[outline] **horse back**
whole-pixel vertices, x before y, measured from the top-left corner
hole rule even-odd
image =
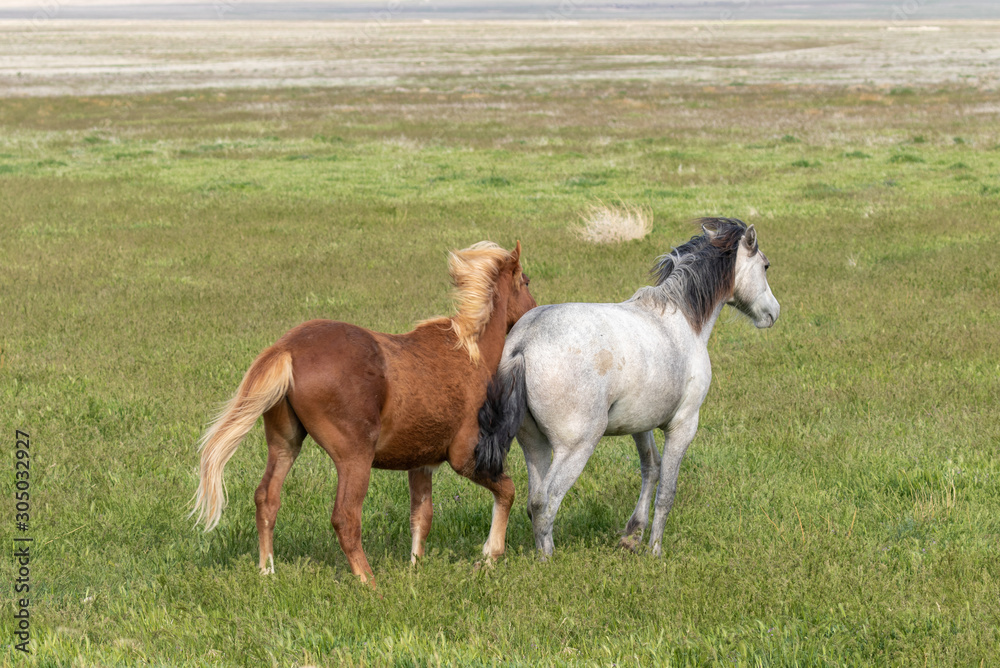
[[[314,320],[294,328],[274,345],[293,353],[293,386],[288,395],[289,403],[307,431],[314,437],[323,430],[323,422],[333,425],[354,448],[372,448],[373,467],[402,470],[443,463],[459,431],[475,423],[476,410],[484,399],[488,375],[483,368],[473,368],[466,351],[455,349],[453,338],[443,324],[428,323],[407,334],[396,335],[375,332],[351,324],[327,320]]]

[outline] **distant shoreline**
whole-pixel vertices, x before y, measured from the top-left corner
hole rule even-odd
[[[748,20],[879,20],[902,23],[948,20],[1000,19],[1000,3],[977,0],[950,3],[933,0],[876,0],[872,2],[821,2],[802,0],[795,2],[748,0],[729,2],[591,2],[576,0],[543,3],[501,2],[488,7],[472,2],[433,2],[429,0],[383,0],[379,2],[329,2],[302,0],[295,2],[246,2],[242,0],[222,0],[169,3],[108,2],[38,2],[17,4],[0,1],[0,20],[269,20],[292,21],[300,20],[395,21],[462,20],[541,20],[564,21],[615,20],[670,20],[732,22]]]

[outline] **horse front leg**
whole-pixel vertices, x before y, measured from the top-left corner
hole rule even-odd
[[[493,495],[494,501],[491,525],[489,535],[483,547],[483,555],[491,561],[504,554],[507,525],[515,496],[515,487],[512,480],[504,473],[494,480],[477,472],[475,464],[475,447],[478,436],[478,423],[472,423],[460,432],[449,452],[448,462],[456,473],[489,490]]]
[[[411,562],[415,565],[418,558],[423,556],[425,552],[425,542],[431,527],[433,513],[432,494],[432,475],[437,466],[427,466],[408,471],[408,475],[411,503],[410,523],[412,539]]]
[[[477,484],[486,488],[493,494],[494,500],[491,524],[489,534],[482,550],[484,556],[489,560],[494,560],[500,557],[505,551],[506,532],[512,507],[516,493],[513,481],[505,474],[501,474],[497,480],[493,480],[486,476],[481,476],[475,472],[474,458],[470,458],[464,466],[460,467],[453,466],[456,472],[468,478]]]
[[[660,480],[656,496],[654,513],[649,542],[654,555],[658,556],[662,554],[662,536],[667,518],[675,499],[677,480],[682,459],[697,430],[698,422],[698,414],[697,409],[693,414],[685,417],[676,416],[664,430],[665,440],[660,470]]]
[[[505,541],[509,517],[516,493],[514,483],[506,474],[502,474],[499,479],[495,481],[488,479],[472,478],[474,482],[483,486],[490,490],[494,497],[494,501],[490,531],[482,550],[483,556],[490,560],[494,560],[500,557],[505,551]]]
[[[660,476],[660,457],[655,444],[654,431],[648,431],[631,435],[634,439],[640,462],[642,480],[639,497],[634,511],[626,525],[620,545],[631,550],[636,549],[641,542],[643,534],[649,519],[649,510]]]

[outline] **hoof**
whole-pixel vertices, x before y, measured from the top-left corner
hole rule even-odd
[[[623,536],[619,543],[619,547],[634,553],[638,551],[641,543],[641,533],[639,534],[632,534]]]
[[[365,590],[369,591],[371,595],[372,595],[380,601],[384,601],[385,597],[383,593],[379,591],[376,587],[374,578],[372,577],[366,581],[362,581]]]
[[[484,557],[483,559],[476,561],[473,565],[473,573],[476,573],[480,571],[487,571],[491,570],[495,565],[495,559],[488,557]]]
[[[544,562],[548,560],[552,555],[554,551],[554,547],[551,535],[547,535],[540,540],[536,539],[536,547],[538,551],[540,560]]]
[[[260,568],[260,575],[270,575],[275,573],[275,571],[273,555],[269,555],[268,560],[268,565]]]
[[[484,546],[482,553],[484,561],[494,562],[504,555],[504,550],[502,549],[499,551],[493,551],[488,548]]]

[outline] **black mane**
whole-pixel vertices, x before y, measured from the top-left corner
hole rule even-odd
[[[705,230],[669,253],[657,258],[651,271],[654,281],[654,285],[667,300],[680,308],[696,331],[700,331],[714,311],[720,300],[727,298],[732,293],[735,277],[735,265],[740,242],[748,228],[743,221],[732,218],[702,218],[694,222]]]

